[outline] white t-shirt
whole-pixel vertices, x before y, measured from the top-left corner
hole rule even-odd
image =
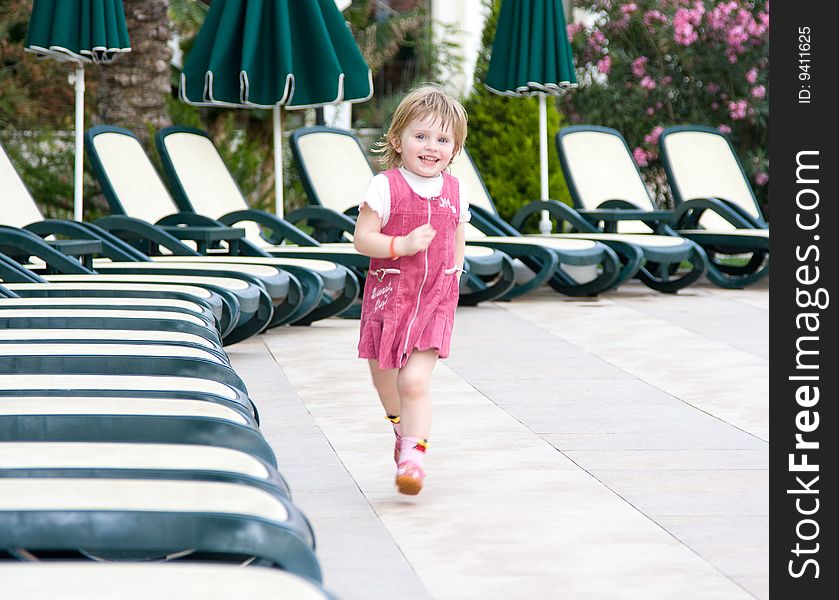
[[[368,205],[382,220],[382,228],[387,224],[390,214],[390,184],[387,176],[382,172],[373,177],[359,206]],[[443,183],[443,174],[431,178],[419,176],[400,166],[399,170],[413,191],[421,197],[426,198],[438,197],[442,191]],[[471,217],[468,202],[460,197],[460,209],[459,222],[464,223],[469,221]]]

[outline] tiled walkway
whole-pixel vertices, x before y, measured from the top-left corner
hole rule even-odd
[[[400,497],[393,486],[392,435],[370,384],[365,362],[354,358],[358,322],[334,319],[306,328],[286,328],[230,348],[229,353],[261,410],[264,433],[275,449],[298,504],[314,522],[326,584],[341,600],[440,599],[736,599],[768,596],[768,284],[737,292],[696,286],[675,296],[658,294],[634,284],[598,299],[567,299],[547,290],[515,301],[459,310],[451,359],[438,364],[434,377],[434,424],[425,490],[417,498]]]

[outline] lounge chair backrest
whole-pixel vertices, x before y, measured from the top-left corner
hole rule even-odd
[[[624,200],[642,209],[652,210],[656,208],[651,199],[627,145],[620,133],[608,128],[589,126],[573,126],[564,129],[557,135],[556,142],[565,177],[576,206],[583,210],[593,210],[606,200]],[[649,233],[651,229],[641,222],[623,221],[617,226],[620,233]]]
[[[746,212],[760,221],[763,219],[747,179],[729,141],[718,131],[699,127],[686,126],[665,129],[660,138],[663,160],[668,173],[668,180],[677,203],[697,198],[717,198],[735,203]],[[698,222],[707,229],[732,229],[732,224],[710,211],[706,211]]]
[[[34,200],[10,160],[3,147],[0,144],[0,189],[2,189],[2,199],[0,203],[0,225],[4,225],[19,228],[44,219]]]
[[[93,127],[86,134],[86,144],[93,168],[97,171],[98,177],[103,186],[103,191],[114,214],[124,214],[151,223],[155,223],[162,218],[177,212],[177,207],[138,139],[128,131],[113,127]]]
[[[326,128],[309,128],[302,131],[295,132],[293,150],[299,166],[307,172],[309,200],[340,213],[359,204],[374,174],[363,149],[357,139],[352,133]]]
[[[181,210],[189,210],[201,215],[215,219],[234,211],[245,210],[249,207],[240,189],[211,139],[201,131],[184,128],[173,128],[162,131],[158,136],[158,147],[166,170],[170,177],[175,195]],[[261,236],[259,227],[255,222],[247,221],[236,225],[245,229],[247,240],[259,245],[268,245]]]
[[[460,195],[461,199],[469,202],[470,206],[476,206],[484,209],[493,214],[498,214],[477,169],[470,155],[465,150],[452,162],[449,173],[458,179],[460,187]],[[467,225],[467,239],[473,240],[482,238],[486,235],[472,225]]]

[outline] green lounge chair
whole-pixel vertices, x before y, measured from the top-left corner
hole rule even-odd
[[[363,283],[370,258],[360,254],[348,244],[321,243],[286,221],[266,212],[249,209],[243,195],[207,133],[196,129],[180,127],[162,129],[156,136],[156,144],[177,205],[185,213],[211,218],[228,225],[242,226],[247,232],[242,244],[250,254],[295,257],[325,257],[345,265],[357,272]],[[462,280],[460,304],[471,305],[501,297],[514,283],[513,264],[503,253],[476,247],[467,249],[466,258],[470,274]]]
[[[353,232],[354,222],[346,217],[354,215],[357,206],[374,174],[359,140],[351,131],[323,127],[300,128],[291,135],[292,151],[311,205],[293,212],[287,217],[290,222],[308,221],[310,225],[320,228],[325,236],[346,240],[345,234]],[[505,294],[504,299],[510,299],[528,292],[547,282],[555,291],[574,296],[595,295],[611,288],[619,276],[620,264],[614,252],[602,243],[586,240],[540,239],[503,235],[487,235],[470,225],[467,235],[467,247],[483,247],[501,251],[519,260],[532,270],[533,274],[527,281],[519,282]]]
[[[708,277],[713,283],[725,287],[742,287],[764,276],[769,266],[751,265],[755,269],[747,274],[726,273],[715,259],[714,248],[704,243],[702,235],[694,236],[678,222],[673,222],[678,214],[667,211],[658,211],[642,179],[626,142],[617,130],[598,126],[576,125],[564,128],[557,134],[556,141],[560,159],[575,206],[581,214],[594,221],[604,221],[612,229],[620,233],[647,234],[656,232],[687,237],[701,246],[708,256]],[[753,229],[732,231],[720,232],[717,241],[736,247],[742,252],[751,252],[763,258],[768,252],[768,231]]]
[[[57,385],[40,395],[40,390],[26,390],[33,395],[22,395],[25,391],[0,393],[0,439],[10,442],[94,442],[175,444],[184,445],[206,445],[237,450],[253,456],[275,467],[277,463],[274,453],[259,430],[255,418],[239,404],[232,404],[218,395],[197,392],[173,394],[145,392],[147,396],[139,396],[123,389],[111,390],[101,395],[95,390],[60,390]],[[79,385],[76,378],[70,385]]]
[[[452,166],[452,174],[459,178],[462,189],[467,191],[471,207],[486,231],[494,232],[499,235],[519,236],[528,219],[546,210],[559,222],[569,222],[575,233],[551,234],[549,238],[572,239],[591,239],[607,245],[619,255],[623,268],[617,284],[622,283],[635,276],[650,288],[663,292],[675,292],[693,283],[705,274],[707,261],[704,253],[698,245],[688,240],[667,235],[608,233],[602,232],[571,208],[560,202],[553,200],[531,202],[517,212],[509,225],[499,215],[479,173],[465,148],[462,155]],[[682,262],[690,263],[690,270],[677,276],[672,275]]]
[[[73,238],[72,244],[85,240],[97,240],[96,252],[105,252],[108,257],[116,261],[138,261],[129,265],[99,263],[99,269],[108,272],[137,272],[141,263],[149,262],[149,258],[106,232],[87,224],[54,220],[44,221],[34,201],[3,150],[0,146],[0,184],[5,190],[0,213],[0,249],[15,252],[17,261],[24,262],[32,255],[46,261],[49,267],[56,272],[90,272],[90,268],[80,270],[79,261],[62,255],[56,248],[51,253],[35,240],[35,233],[44,238],[56,235]],[[263,307],[249,315],[240,315],[235,333],[228,334],[230,344],[257,333],[269,325],[275,325],[295,317],[302,309],[305,298],[301,295],[299,283],[292,275],[259,265],[234,265],[220,266],[209,274],[227,275],[258,283],[266,295],[270,294],[277,306],[276,312],[268,297],[269,307]],[[180,263],[155,266],[145,265],[140,273],[148,274],[207,275],[208,271]],[[24,228],[34,234],[28,238],[17,228]],[[62,242],[60,248],[64,248],[68,242]],[[0,276],[5,266],[0,264]]]
[[[153,443],[86,441],[10,441],[4,439],[0,444],[0,478],[13,477],[42,477],[152,479],[227,481],[253,486],[291,500],[291,494],[288,484],[274,465],[248,453],[239,450],[211,445],[172,443]]]
[[[143,268],[141,265],[150,263],[130,263],[124,270],[116,269],[106,274],[98,274],[83,266],[76,260],[61,253],[31,231],[9,227],[0,226],[0,244],[7,252],[11,250],[24,259],[33,256],[43,264],[30,267],[65,274],[54,277],[56,281],[104,282],[161,283],[199,285],[223,297],[235,319],[232,330],[225,335],[225,343],[234,343],[260,332],[270,323],[274,310],[271,298],[262,281],[250,275],[239,272],[215,271],[208,274],[197,269],[164,268],[159,270]],[[0,277],[5,281],[32,282],[31,269],[0,257]],[[289,281],[277,272],[275,276],[280,277],[275,283],[280,288]]]
[[[728,138],[717,130],[702,126],[685,125],[665,128],[659,139],[660,152],[670,188],[674,196],[676,219],[679,233],[702,244],[713,261],[713,277],[718,285],[740,287],[751,284],[766,276],[769,271],[769,259],[768,246],[759,245],[753,241],[753,236],[769,240],[769,228],[740,162]],[[744,253],[751,254],[746,264],[733,265],[729,255],[740,255]]]
[[[20,360],[25,371],[12,373],[0,372],[0,397],[40,396],[121,397],[178,398],[216,402],[234,409],[258,421],[257,409],[240,385],[231,385],[227,382],[190,376],[189,368],[180,373],[165,372],[144,372],[144,364],[129,365],[130,369],[118,374],[108,370],[106,365],[89,365],[82,374],[67,370],[73,361],[64,362],[60,360],[44,363]],[[32,372],[38,373],[37,377],[32,377]]]
[[[129,130],[110,126],[98,126],[86,131],[86,146],[93,168],[111,208],[112,215],[97,222],[102,227],[127,239],[134,238],[153,246],[162,246],[179,256],[163,259],[153,256],[155,260],[187,260],[213,264],[220,263],[270,265],[284,269],[300,279],[306,293],[307,312],[298,314],[292,323],[309,324],[315,320],[338,315],[351,306],[358,294],[358,283],[354,275],[345,268],[330,261],[307,259],[284,259],[264,254],[253,256],[241,253],[240,230],[226,227],[217,222],[194,215],[182,215],[147,156],[138,138]],[[190,239],[190,232],[209,232],[215,234],[216,242],[199,248],[203,254],[216,252],[213,256],[201,256],[178,240],[172,238],[172,234]],[[229,240],[224,236],[225,231],[240,232]]]
[[[68,552],[99,560],[132,558],[136,560],[164,559],[176,554],[187,555],[193,560],[206,559],[241,563],[255,560],[321,582],[321,573],[307,521],[297,508],[287,500],[251,486],[227,482],[86,478],[0,478],[0,549],[15,557],[37,556],[41,553]]]

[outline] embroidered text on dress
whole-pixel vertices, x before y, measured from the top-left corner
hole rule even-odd
[[[374,312],[377,312],[383,309],[386,305],[389,299],[389,294],[393,289],[392,283],[388,282],[385,286],[374,289],[371,293],[371,300],[375,300],[374,308]]]
[[[449,208],[452,212],[454,214],[456,213],[456,209],[451,203],[449,199],[441,197],[439,200],[439,204],[441,208]]]
[[[382,295],[389,293],[393,289],[392,285],[389,281],[389,283],[382,287],[374,289],[371,294],[371,299],[375,299]]]

